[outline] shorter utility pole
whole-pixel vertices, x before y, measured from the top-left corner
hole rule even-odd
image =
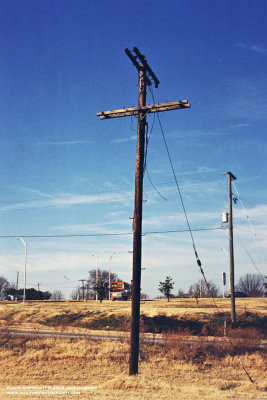
[[[85,279],[80,279],[79,281],[83,282],[82,283],[82,290],[83,296],[82,297],[84,302],[84,291],[85,287],[84,286],[84,282],[87,280]]]
[[[233,235],[233,221],[232,200],[232,180],[236,180],[236,178],[232,173],[228,171],[222,175],[228,175],[228,181],[229,203],[229,260],[230,278],[231,300],[231,319],[232,323],[236,322],[235,300],[235,295],[234,274],[234,256]]]
[[[222,272],[222,285],[223,299],[225,296],[225,288],[224,288],[226,284],[226,273],[224,272]]]
[[[17,271],[17,279],[16,286],[16,290],[18,290],[18,286],[19,276],[19,271]]]
[[[88,301],[89,297],[89,280],[86,280],[86,298]]]

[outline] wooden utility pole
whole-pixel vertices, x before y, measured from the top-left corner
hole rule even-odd
[[[17,271],[17,279],[16,286],[16,290],[18,290],[18,286],[19,276],[19,271]]]
[[[84,300],[84,289],[85,291],[84,282],[87,280],[85,279],[80,279],[79,281],[83,282],[82,283],[82,291],[83,297],[82,295],[83,298],[83,302]]]
[[[129,375],[138,374],[139,339],[140,302],[141,269],[142,233],[143,180],[144,166],[144,153],[145,135],[146,119],[144,111],[140,110],[138,114],[137,145],[135,184],[135,201],[134,214],[133,253],[133,265],[132,278],[133,284],[132,288],[131,331],[131,338]],[[146,100],[146,70],[141,69],[139,73],[139,107],[145,106]]]
[[[224,175],[228,174],[228,181],[229,203],[229,268],[230,278],[231,300],[231,319],[232,323],[236,323],[235,301],[235,295],[234,274],[234,256],[233,235],[233,222],[232,201],[232,180],[236,180],[236,178],[232,173],[228,171]]]
[[[135,55],[126,47],[125,52],[139,72],[139,94],[138,107],[125,108],[121,109],[96,113],[101,119],[105,119],[136,115],[138,116],[137,141],[136,167],[135,184],[134,228],[133,237],[133,261],[132,284],[131,336],[129,370],[129,374],[132,375],[139,373],[138,372],[140,312],[140,297],[141,275],[142,241],[142,214],[143,192],[144,159],[145,139],[146,117],[148,113],[160,112],[191,107],[187,100],[175,101],[175,102],[150,105],[146,105],[146,86],[151,84],[151,79],[154,81],[155,87],[158,87],[159,81],[143,56],[136,47],[133,48]]]

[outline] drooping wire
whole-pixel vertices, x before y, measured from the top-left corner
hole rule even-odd
[[[245,213],[247,221],[249,225],[251,230],[254,237],[257,241],[259,248],[263,254],[264,256],[265,261],[266,259],[266,258],[264,250],[261,246],[258,239],[257,235],[251,223],[250,219],[248,215],[248,213],[244,206],[242,199],[240,196],[234,181],[233,180],[233,185],[237,194],[239,200]],[[245,250],[251,259],[256,269],[258,269],[257,268],[254,262],[251,257],[246,250]],[[258,272],[262,275],[263,275],[259,270]],[[244,246],[243,247],[244,249]]]
[[[191,238],[194,251],[196,258],[197,263],[199,268],[207,287],[210,297],[211,297],[216,308],[219,315],[219,309],[214,298],[211,293],[210,287],[205,275],[202,265],[197,252],[194,239],[187,214],[181,193],[176,175],[170,154],[167,143],[166,139],[160,119],[157,112],[157,116],[162,135],[169,160],[175,181],[183,209],[186,220],[186,221]],[[253,380],[247,371],[241,359],[239,358],[238,358],[241,366],[247,376],[253,384]],[[234,348],[234,345],[230,337],[227,337],[232,347]],[[152,89],[150,89],[153,100],[155,104],[155,102],[154,96],[152,90]]]
[[[145,153],[144,160],[143,177],[145,174],[146,173],[150,183],[158,195],[164,199],[166,202],[167,200],[160,192],[153,183],[149,173],[148,171],[147,160],[147,154],[148,150],[149,142],[151,138],[152,133],[155,122],[155,114],[153,114],[153,120],[152,125],[150,129],[150,131],[148,131],[148,123],[146,122],[145,141]]]
[[[244,211],[246,214],[246,218],[253,234],[255,237],[256,235],[256,234],[253,228],[248,215],[247,212],[247,211],[244,206],[243,202],[240,196],[234,181],[233,179],[232,183],[234,187],[238,197],[238,199],[240,202]]]
[[[198,265],[202,274],[204,273],[201,267],[201,262],[198,256],[196,248],[194,239],[189,221],[187,214],[182,196],[173,164],[170,153],[167,143],[164,131],[159,117],[158,113],[156,113],[161,132],[168,157],[172,171],[176,186],[182,206],[186,221],[189,233],[190,233],[192,244]],[[150,91],[154,102],[155,103],[154,95],[152,90],[150,87]]]
[[[148,178],[150,182],[150,183],[159,196],[161,197],[166,201],[168,201],[168,199],[163,196],[155,186],[152,181],[148,172],[147,165],[146,166],[146,173]]]
[[[246,254],[247,254],[256,270],[264,279],[264,275],[257,266],[254,260],[250,254],[241,240],[238,234],[236,233],[235,233],[239,240],[241,245],[243,248]]]

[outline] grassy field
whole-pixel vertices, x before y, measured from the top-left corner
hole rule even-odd
[[[54,303],[50,302],[42,303],[35,302],[22,304],[0,303],[0,321],[2,329],[0,340],[1,349],[0,370],[0,399],[110,399],[122,398],[127,400],[146,399],[157,400],[198,399],[267,399],[266,355],[263,350],[250,349],[243,345],[239,345],[234,348],[226,346],[218,346],[212,339],[209,345],[203,343],[202,338],[210,332],[206,329],[211,325],[220,326],[222,320],[230,316],[230,301],[226,299],[216,299],[219,312],[210,299],[200,299],[198,305],[194,299],[175,299],[169,303],[164,300],[147,301],[141,305],[142,323],[143,331],[158,331],[166,338],[166,346],[154,345],[141,342],[140,349],[139,375],[128,377],[129,344],[123,342],[101,341],[93,341],[86,339],[71,339],[30,337],[12,337],[9,332],[10,326],[36,329],[86,331],[94,329],[105,331],[116,330],[127,331],[130,308],[130,302],[104,302],[100,304],[95,302],[79,303],[66,302]],[[257,340],[266,338],[267,299],[237,299],[237,314],[239,325],[231,334],[236,337],[244,332],[249,338]],[[188,333],[198,335],[198,343],[190,346],[183,341],[183,335]],[[246,373],[254,380],[252,384]],[[174,335],[178,341],[172,341]],[[219,327],[216,332],[220,334]]]
[[[105,301],[101,303],[93,301],[85,302],[47,302],[5,303],[0,303],[0,324],[21,328],[40,329],[59,328],[63,329],[90,330],[119,331],[125,332],[129,331],[130,324],[131,302],[113,302]],[[175,332],[183,334],[219,336],[223,335],[223,325],[224,321],[230,322],[230,299],[216,299],[216,306],[211,299],[199,299],[198,303],[193,299],[175,299],[171,301],[161,300],[145,301],[141,303],[141,331],[153,333]],[[232,331],[233,335],[237,330],[237,335],[251,335],[252,329],[254,334],[262,335],[267,323],[267,299],[263,298],[254,299],[242,298],[236,300],[236,311],[238,323],[236,329]]]

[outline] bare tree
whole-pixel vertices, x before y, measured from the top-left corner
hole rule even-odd
[[[236,290],[244,293],[249,297],[261,297],[265,295],[264,275],[254,274],[246,274],[240,278],[236,286]]]
[[[96,269],[94,269],[89,271],[89,275],[88,279],[87,284],[85,287],[86,298],[89,299],[95,299],[95,295],[96,293],[94,289],[94,288],[96,284]],[[109,271],[105,270],[98,269],[98,280],[102,280],[101,281],[109,284]],[[120,280],[117,274],[111,272],[110,274],[110,278],[111,282],[118,281]],[[106,292],[106,296],[108,299],[108,289]]]
[[[49,299],[55,301],[60,300],[64,300],[64,296],[62,292],[59,290],[57,290],[53,292],[51,298]]]
[[[177,294],[177,298],[183,298],[187,297],[186,293],[182,290],[184,289],[179,289]]]
[[[10,284],[9,283],[4,277],[0,277],[0,300],[1,300],[5,299],[6,291],[10,288]]]
[[[71,295],[71,299],[74,300],[81,300],[82,298],[82,293],[81,288],[80,286],[76,286],[78,287],[72,291]]]
[[[191,285],[187,294],[191,297],[199,298],[200,296],[204,298],[213,297],[218,297],[219,293],[219,289],[218,288],[213,282],[209,281],[205,282],[206,281],[202,281],[201,288],[200,287],[200,282],[197,281],[197,282]]]
[[[151,297],[149,295],[143,292],[141,293],[140,294],[140,299],[145,300],[147,300]]]

